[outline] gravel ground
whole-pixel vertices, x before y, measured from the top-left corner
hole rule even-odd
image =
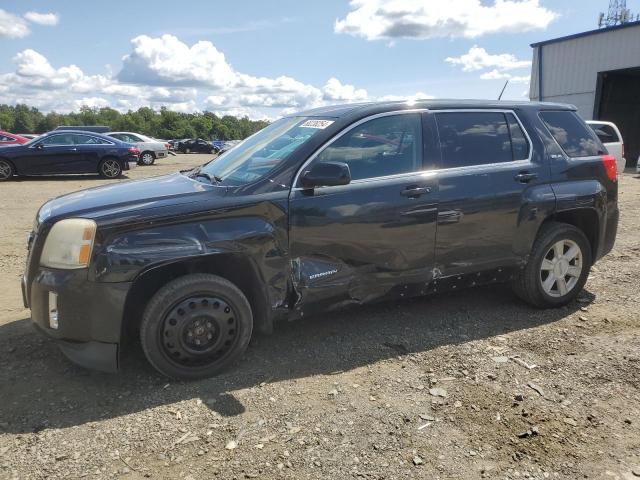
[[[504,285],[394,303],[381,304],[277,326],[274,336],[257,338],[237,367],[211,380],[188,383],[169,382],[154,372],[137,348],[127,350],[122,373],[114,375],[86,371],[69,363],[51,342],[34,333],[20,298],[19,279],[25,260],[25,238],[39,205],[50,197],[109,181],[90,178],[20,180],[0,185],[0,412],[0,478],[238,478],[350,478],[381,479],[410,478],[448,479],[469,478],[582,478],[631,479],[640,477],[640,331],[637,279],[640,263],[640,179],[627,173],[620,179],[622,219],[616,249],[593,269],[586,289],[577,303],[555,311],[536,311],[519,302]],[[181,155],[129,173],[130,179],[154,175],[201,163],[207,156]]]

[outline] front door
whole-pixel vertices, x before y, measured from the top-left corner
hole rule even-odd
[[[437,187],[433,172],[425,171],[423,155],[423,127],[420,113],[404,113],[384,116],[359,123],[345,131],[319,153],[303,170],[307,169],[316,162],[333,161],[349,164],[352,180],[349,185],[318,188],[306,191],[296,183],[290,197],[290,250],[294,271],[294,286],[298,296],[296,303],[298,310],[304,312],[309,307],[334,306],[425,292],[432,277],[437,207]]]
[[[29,175],[50,174],[73,173],[73,165],[80,161],[84,154],[78,150],[74,142],[74,134],[70,133],[51,134],[28,148],[30,153],[24,158],[24,173]]]
[[[436,247],[436,266],[438,277],[454,277],[465,274],[499,270],[517,265],[529,253],[530,245],[519,245],[519,238],[527,228],[538,228],[539,222],[534,221],[536,207],[547,202],[553,207],[555,198],[547,185],[549,173],[542,157],[532,155],[532,143],[512,111],[449,111],[433,113],[437,128],[441,150],[441,161],[438,177],[439,188],[438,229]],[[536,236],[534,231],[526,233],[525,238]]]

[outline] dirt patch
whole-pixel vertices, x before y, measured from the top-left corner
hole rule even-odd
[[[636,479],[640,472],[640,308],[637,277],[640,265],[640,179],[627,174],[621,178],[622,221],[615,250],[595,267],[580,301],[557,311],[536,311],[521,303],[503,286],[366,307],[278,326],[273,337],[257,337],[239,365],[219,377],[195,383],[172,383],[154,373],[134,344],[127,350],[122,374],[110,375],[87,371],[70,364],[51,342],[34,333],[21,302],[19,280],[25,260],[25,239],[39,205],[51,197],[108,181],[89,178],[24,180],[0,185],[0,357],[0,478],[273,478],[570,478]],[[201,163],[208,156],[182,155],[131,172],[128,177],[139,178]]]

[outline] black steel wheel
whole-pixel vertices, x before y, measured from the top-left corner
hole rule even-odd
[[[176,279],[158,291],[148,304],[143,317],[140,334],[143,349],[149,361],[158,371],[172,378],[187,379],[209,378],[237,360],[247,348],[252,333],[253,319],[249,303],[244,295],[235,285],[220,277],[204,274],[195,274]]]

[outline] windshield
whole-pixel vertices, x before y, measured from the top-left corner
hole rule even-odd
[[[200,171],[228,185],[244,185],[258,180],[282,163],[291,153],[323,129],[330,125],[334,121],[319,119],[312,119],[301,117],[291,117],[278,120],[242,142],[216,159],[202,167]]]

